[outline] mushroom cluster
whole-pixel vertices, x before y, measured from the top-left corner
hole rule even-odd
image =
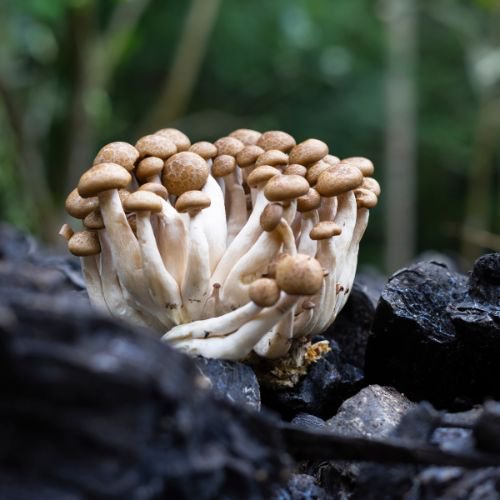
[[[281,131],[259,132],[241,128],[212,143],[203,141],[192,144],[186,135],[175,129],[163,129],[139,139],[134,146],[124,142],[114,142],[103,147],[66,200],[66,210],[72,216],[83,221],[84,229],[76,232],[66,223],[61,230],[71,252],[80,257],[90,299],[95,306],[108,314],[161,332],[165,341],[190,354],[234,360],[243,359],[253,352],[264,358],[279,358],[286,355],[294,341],[323,331],[331,324],[347,300],[355,274],[359,243],[368,223],[369,209],[377,204],[380,188],[372,176],[374,168],[370,160],[358,156],[341,160],[329,153],[328,146],[320,140],[309,139],[297,144],[293,136]]]

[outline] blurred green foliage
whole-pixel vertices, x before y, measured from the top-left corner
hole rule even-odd
[[[170,79],[181,42],[197,35],[195,30],[186,34],[185,19],[196,4],[183,0],[1,0],[0,21],[0,218],[46,235],[52,223],[63,220],[62,206],[72,176],[90,163],[99,147],[112,140],[134,141],[153,127],[178,126],[194,140],[217,138],[238,127],[287,130],[299,140],[312,136],[325,140],[339,157],[360,155],[372,158],[378,168],[376,176],[384,186],[384,161],[386,44],[383,1],[359,0],[224,0],[217,6],[214,24],[192,90],[185,102],[175,103],[175,93],[166,95],[180,110],[172,115],[161,98]],[[418,122],[417,147],[418,177],[418,250],[430,248],[457,254],[468,207],[466,202],[476,162],[481,162],[481,151],[488,155],[477,175],[484,186],[480,193],[487,206],[478,225],[493,235],[500,232],[500,187],[498,135],[500,117],[500,4],[498,0],[416,0],[418,23]],[[399,208],[385,206],[382,195],[381,206],[374,211],[362,253],[362,261],[381,264],[384,245],[384,210]]]

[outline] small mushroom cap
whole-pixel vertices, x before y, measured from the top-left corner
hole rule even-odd
[[[308,165],[318,161],[328,154],[328,147],[326,143],[316,139],[308,139],[295,146],[290,153],[290,163],[296,163],[304,165]]]
[[[70,225],[66,223],[61,226],[61,227],[58,234],[64,238],[67,242],[73,236],[74,232]]]
[[[188,191],[197,190],[201,189],[205,184],[208,178],[209,172],[209,168],[207,163],[202,157],[195,153],[186,151],[175,154],[166,161],[163,172],[162,181],[169,193],[178,196]]]
[[[361,186],[361,188],[370,190],[371,191],[378,197],[379,197],[381,193],[381,189],[379,184],[374,178],[370,177],[365,177]]]
[[[342,162],[329,168],[320,174],[316,186],[317,191],[323,196],[330,197],[335,196],[347,192],[360,186],[363,181],[363,175],[359,169],[348,164]]]
[[[114,163],[102,163],[93,166],[81,176],[78,185],[78,191],[81,197],[86,198],[93,197],[106,190],[125,188],[131,182],[132,178],[131,174],[123,167]]]
[[[270,179],[265,186],[264,193],[266,197],[269,201],[285,201],[300,197],[308,193],[310,186],[306,179],[298,175],[279,175],[281,176],[276,176]]]
[[[256,144],[265,150],[270,150],[274,149],[282,151],[287,153],[295,146],[296,142],[294,138],[289,134],[282,131],[267,131],[261,135]]]
[[[191,145],[191,142],[187,135],[177,129],[173,128],[165,128],[157,131],[154,135],[159,135],[165,137],[175,144],[176,148],[178,152],[185,151],[189,149]]]
[[[334,165],[335,165],[341,161],[338,157],[334,156],[335,155],[328,154],[321,160],[333,166]]]
[[[240,167],[246,167],[254,164],[259,156],[264,153],[263,149],[256,145],[247,145],[238,153],[236,158],[237,162]]]
[[[68,214],[75,218],[80,219],[85,218],[88,214],[94,210],[98,209],[99,205],[99,201],[97,197],[82,198],[79,193],[77,187],[67,196],[65,203],[65,208]]]
[[[215,145],[207,141],[201,141],[193,144],[189,149],[189,151],[197,154],[206,160],[214,158],[217,154],[217,149]]]
[[[101,252],[101,248],[98,237],[96,232],[92,231],[83,231],[74,233],[72,237],[68,240],[68,249],[73,255],[83,257],[95,255]]]
[[[306,177],[312,187],[316,184],[320,174],[332,166],[331,164],[323,160],[320,160],[309,167],[307,172]]]
[[[175,206],[178,212],[183,213],[188,213],[192,215],[210,206],[211,202],[210,198],[207,194],[200,191],[193,190],[182,193],[177,200]]]
[[[342,160],[342,162],[347,163],[356,167],[361,170],[361,171],[365,177],[369,177],[373,175],[374,171],[374,166],[371,160],[363,157],[351,157]]]
[[[252,282],[249,288],[249,297],[255,304],[261,307],[271,307],[278,301],[280,294],[280,290],[275,280],[267,278],[261,278]]]
[[[146,190],[139,190],[130,194],[127,198],[124,203],[124,209],[130,212],[150,212],[157,213],[162,210],[162,202],[160,197],[154,193],[150,191]]]
[[[279,166],[283,166],[288,164],[288,155],[282,151],[276,150],[267,150],[258,157],[255,162],[255,166],[268,165],[277,167]]]
[[[141,157],[150,156],[158,157],[164,160],[168,158],[177,152],[177,148],[174,142],[173,142],[167,137],[157,134],[151,134],[143,137],[138,140],[135,146],[139,152]]]
[[[334,236],[341,235],[342,229],[339,225],[332,221],[321,221],[314,226],[310,232],[309,236],[313,240],[321,240],[328,239]]]
[[[244,149],[245,145],[244,143],[234,137],[224,137],[217,140],[214,144],[217,148],[218,155],[228,155],[236,157],[238,153]]]
[[[260,216],[260,224],[263,230],[267,232],[273,231],[277,227],[280,222],[283,215],[283,207],[279,204],[275,203],[271,203],[266,205]]]
[[[239,129],[230,133],[228,137],[233,137],[239,140],[246,145],[252,145],[256,144],[262,134],[260,132],[250,129]]]
[[[84,226],[88,229],[95,230],[103,229],[105,226],[102,216],[99,210],[95,210],[86,216],[83,221]]]
[[[156,182],[150,182],[144,184],[139,187],[139,190],[143,190],[152,192],[164,199],[168,198],[168,191],[163,185]]]
[[[378,199],[376,195],[371,191],[367,189],[359,188],[354,190],[357,206],[359,208],[365,208],[370,209],[375,207],[378,203]]]
[[[320,263],[314,258],[303,254],[297,254],[296,256],[286,255],[277,262],[276,267],[276,281],[280,289],[291,295],[314,295],[321,289],[323,282],[323,270]]]
[[[318,192],[311,187],[305,195],[301,196],[297,199],[297,210],[300,212],[307,212],[319,208],[321,201],[321,197]]]
[[[158,175],[160,175],[164,165],[164,160],[158,157],[153,156],[149,156],[141,160],[137,166],[135,173],[136,177],[141,181],[143,181],[151,177]]]
[[[303,177],[305,177],[307,173],[307,168],[302,165],[298,164],[290,164],[284,169],[283,173],[286,175],[299,175]]]
[[[281,172],[277,169],[271,166],[264,165],[256,168],[248,175],[247,182],[248,186],[253,187],[257,187],[258,185],[266,182],[273,177],[281,175]]]
[[[120,165],[130,171],[134,168],[135,163],[139,157],[139,152],[135,147],[128,143],[124,142],[113,142],[101,148],[94,160],[93,164],[96,165],[102,163],[115,163]]]
[[[223,177],[229,175],[235,171],[236,167],[236,160],[234,156],[228,155],[222,155],[215,158],[213,163],[211,172],[214,177]]]

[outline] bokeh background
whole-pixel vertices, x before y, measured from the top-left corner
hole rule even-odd
[[[65,217],[62,208],[65,197],[102,144],[115,140],[135,141],[140,136],[166,126],[181,128],[194,141],[222,137],[235,128],[284,129],[300,141],[313,136],[326,141],[336,156],[367,156],[373,160],[383,191],[380,205],[372,211],[372,219],[360,253],[360,261],[390,272],[429,248],[450,255],[467,267],[476,256],[488,250],[500,251],[500,0],[0,0],[0,219],[28,229],[52,244]]]

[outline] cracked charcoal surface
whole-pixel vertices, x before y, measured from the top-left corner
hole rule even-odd
[[[345,399],[359,390],[363,382],[363,374],[362,370],[348,363],[342,361],[338,344],[330,339],[331,351],[319,360],[310,366],[308,373],[292,388],[278,390],[261,387],[263,404],[282,415],[286,419],[290,420],[299,413],[306,413],[323,418],[327,418],[333,414],[335,410]],[[314,341],[323,340],[323,338],[317,337]]]
[[[327,500],[330,498],[327,494],[324,489],[318,486],[316,480],[311,476],[304,474],[293,474],[290,478],[286,486],[278,491],[273,498],[273,500]]]
[[[439,407],[458,408],[467,407],[488,397],[500,397],[500,366],[497,361],[500,356],[500,254],[489,254],[478,259],[469,278],[448,269],[444,264],[433,262],[418,263],[398,272],[389,280],[376,311],[373,333],[368,342],[366,366],[367,378],[372,382],[391,385],[416,400],[427,399]]]
[[[260,395],[260,387],[255,373],[251,367],[239,362],[235,362],[197,357],[195,360],[197,366],[209,381],[211,389],[215,396],[220,398],[224,398],[236,404],[244,405],[259,412],[261,406]]]
[[[192,360],[172,350],[145,332],[97,315],[81,295],[68,293],[75,288],[63,274],[41,267],[16,277],[16,271],[0,259],[0,381],[2,400],[0,407],[0,477],[2,497],[11,500],[45,499],[49,500],[188,498],[268,498],[288,465],[279,436],[272,422],[263,417],[221,400],[215,400],[209,391],[200,388],[204,384]],[[39,293],[43,282],[53,293]]]

